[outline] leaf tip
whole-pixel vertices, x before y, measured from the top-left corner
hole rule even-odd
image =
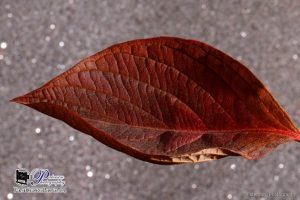
[[[27,95],[23,95],[23,96],[16,97],[8,101],[11,102],[17,103],[25,105],[29,104],[29,97],[28,99]]]

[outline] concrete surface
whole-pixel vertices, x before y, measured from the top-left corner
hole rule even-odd
[[[233,157],[208,163],[173,166],[160,166],[142,162],[107,147],[88,136],[80,133],[61,122],[26,107],[7,102],[9,99],[34,89],[65,70],[83,58],[115,43],[132,39],[168,35],[201,40],[213,45],[245,63],[268,87],[294,120],[300,126],[300,0],[237,1],[229,0],[200,1],[192,0],[113,1],[105,0],[54,0],[0,0],[0,76],[0,199],[102,199],[106,200],[123,199],[183,199],[188,200],[205,199],[262,199],[292,199],[291,196],[281,197],[288,193],[293,195],[294,199],[300,199],[300,143],[295,142],[282,145],[269,155],[260,161],[250,161]],[[14,185],[15,170],[19,167],[32,168],[47,168],[57,175],[64,175],[66,179],[67,194],[10,194]],[[251,198],[252,192],[260,197]]]

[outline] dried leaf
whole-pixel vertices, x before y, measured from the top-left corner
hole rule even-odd
[[[41,87],[23,96],[15,98],[12,101],[26,105],[48,115],[64,121],[72,127],[92,136],[101,142],[113,148],[145,161],[162,164],[170,164],[207,161],[222,158],[228,156],[242,156],[248,159],[258,159],[280,144],[293,140],[300,140],[299,132],[286,113],[262,84],[245,66],[218,50],[204,43],[198,41],[167,37],[159,37],[150,39],[136,40],[115,45],[83,60],[64,73],[58,76]]]

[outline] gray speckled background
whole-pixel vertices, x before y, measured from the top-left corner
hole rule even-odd
[[[22,166],[30,170],[37,167],[50,169],[53,173],[65,176],[68,193],[64,194],[13,194],[13,199],[102,199],[106,200],[123,199],[182,199],[186,200],[207,199],[250,199],[249,193],[263,194],[270,193],[292,193],[300,200],[300,143],[291,143],[283,145],[260,161],[248,161],[241,158],[231,157],[208,163],[173,166],[160,166],[139,161],[105,146],[88,136],[80,133],[61,122],[23,106],[7,102],[10,98],[23,94],[39,86],[64,71],[83,58],[115,43],[132,39],[166,35],[179,36],[201,40],[213,45],[245,63],[268,87],[298,125],[300,124],[300,0],[260,1],[262,0],[242,1],[225,0],[205,1],[187,0],[165,1],[161,0],[143,1],[135,1],[125,0],[121,1],[43,0],[0,0],[0,85],[0,200],[11,198],[15,169]],[[255,199],[267,200],[275,198],[266,196]],[[88,171],[94,172],[92,177],[87,176]]]

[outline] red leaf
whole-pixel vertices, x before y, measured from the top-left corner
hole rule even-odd
[[[171,164],[189,162],[199,162],[222,158],[231,155],[239,155],[249,159],[255,159],[259,158],[280,144],[293,140],[300,140],[299,132],[286,113],[262,84],[245,66],[218,50],[202,42],[168,37],[147,39],[131,41],[115,45],[83,60],[67,71],[47,83],[43,86],[23,96],[15,98],[12,101],[26,105],[46,114],[64,121],[72,127],[92,136],[104,144],[142,160],[162,164]]]

